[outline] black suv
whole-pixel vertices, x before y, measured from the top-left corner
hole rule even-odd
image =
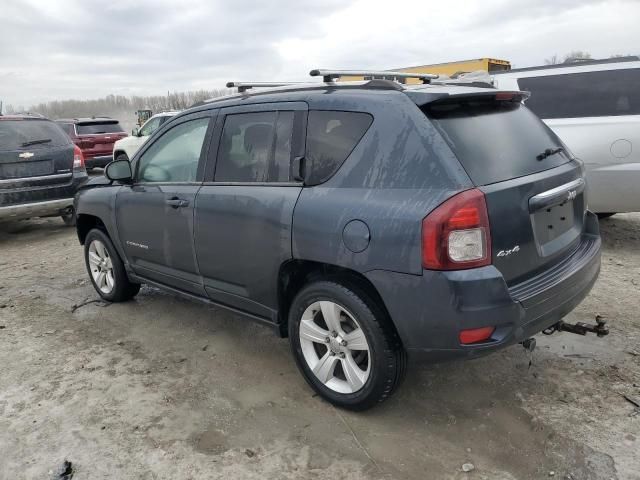
[[[36,115],[18,115],[4,116],[0,115],[0,222],[47,216],[61,216],[68,225],[74,222],[73,208],[73,199],[80,185],[87,181],[87,176],[82,155],[79,149],[56,123]]]
[[[273,326],[280,335],[289,337],[293,355],[305,379],[325,400],[350,409],[364,409],[389,397],[402,379],[408,357],[432,361],[458,357],[475,357],[521,341],[554,325],[586,296],[600,272],[600,241],[596,216],[587,210],[582,165],[523,103],[525,92],[440,84],[404,85],[391,81],[333,82],[331,75],[324,83],[294,85],[224,97],[184,111],[163,125],[130,161],[111,162],[100,185],[82,190],[77,198],[78,236],[84,246],[87,270],[99,295],[110,302],[133,298],[144,282],[190,298],[211,302]]]

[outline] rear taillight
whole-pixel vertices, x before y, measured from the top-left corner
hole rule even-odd
[[[74,155],[73,168],[76,169],[84,169],[85,167],[85,162],[83,154],[80,148],[76,145],[74,145]]]
[[[422,220],[422,261],[424,268],[436,270],[455,270],[479,267],[491,264],[491,243],[489,222],[484,194],[478,189],[465,191],[451,198],[439,206]]]

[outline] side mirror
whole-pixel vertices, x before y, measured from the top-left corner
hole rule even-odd
[[[131,134],[132,132],[132,136],[139,136],[139,131],[138,127],[134,127],[136,128],[133,128]]]
[[[132,174],[131,165],[128,160],[117,160],[111,162],[106,166],[105,171],[105,175],[108,179],[112,181],[116,181],[122,183],[132,183]]]

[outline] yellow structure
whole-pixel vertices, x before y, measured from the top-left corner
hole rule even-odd
[[[479,59],[474,59],[434,64],[391,69],[389,71],[409,73],[428,73],[451,76],[461,73],[466,73],[480,70],[490,72],[496,71],[511,70],[511,65],[509,61],[490,58],[481,58]],[[365,80],[370,78],[364,77],[347,76],[339,78],[342,81],[350,81]],[[413,84],[422,83],[417,79],[406,79],[406,82],[402,81],[401,83]]]

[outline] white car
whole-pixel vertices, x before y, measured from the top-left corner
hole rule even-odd
[[[575,63],[518,69],[502,72],[492,72],[494,86],[503,89],[528,90],[532,94],[525,104],[555,132],[573,153],[585,163],[589,191],[588,196],[589,208],[603,218],[614,213],[640,211],[640,60],[637,56],[603,60],[583,61]]]
[[[177,111],[170,111],[156,114],[144,123],[141,128],[134,128],[131,135],[115,142],[113,152],[113,160],[130,160],[150,136],[154,132],[167,121],[178,113]]]

